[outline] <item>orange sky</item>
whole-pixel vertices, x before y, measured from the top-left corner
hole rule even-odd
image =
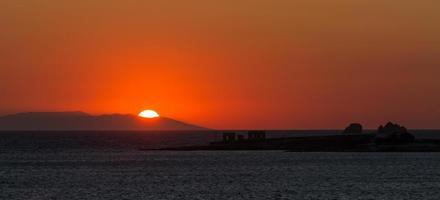
[[[223,1],[205,0],[172,1],[102,0],[40,0],[1,0],[0,5],[0,114],[27,111],[57,111],[80,110],[96,114],[105,113],[136,113],[143,109],[155,109],[162,115],[212,128],[316,129],[329,128],[342,128],[350,122],[359,122],[373,128],[390,120],[401,123],[411,128],[440,128],[440,22],[440,1],[428,0],[338,0],[334,1],[322,0],[227,0]]]

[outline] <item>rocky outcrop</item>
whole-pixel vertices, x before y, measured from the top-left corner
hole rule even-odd
[[[388,122],[385,126],[381,125],[378,129],[378,134],[376,139],[376,143],[385,144],[393,144],[410,143],[415,141],[415,137],[410,133],[408,131],[404,126],[400,126],[399,124],[395,124],[391,122]]]
[[[361,134],[363,131],[363,126],[361,124],[357,123],[353,123],[349,125],[343,132],[345,134]]]

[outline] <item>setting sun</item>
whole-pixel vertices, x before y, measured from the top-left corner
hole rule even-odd
[[[145,110],[141,112],[137,115],[140,117],[145,118],[155,118],[159,117],[159,114],[156,112],[152,110]]]

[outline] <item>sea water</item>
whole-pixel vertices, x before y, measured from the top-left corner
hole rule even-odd
[[[165,151],[138,151],[137,147],[152,143],[156,145],[161,142],[168,144],[185,143],[182,138],[192,138],[197,144],[214,136],[208,134],[179,136],[147,134],[118,135],[68,134],[27,134],[21,133],[13,135],[8,134],[0,135],[0,199],[153,199],[397,199],[440,199],[440,153],[298,153],[278,151],[191,151],[187,152]]]

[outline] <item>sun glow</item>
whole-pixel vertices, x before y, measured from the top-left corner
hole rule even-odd
[[[147,118],[152,119],[150,118],[155,118],[159,117],[159,114],[156,112],[152,110],[145,110],[141,112],[138,115],[138,116],[143,118]]]

